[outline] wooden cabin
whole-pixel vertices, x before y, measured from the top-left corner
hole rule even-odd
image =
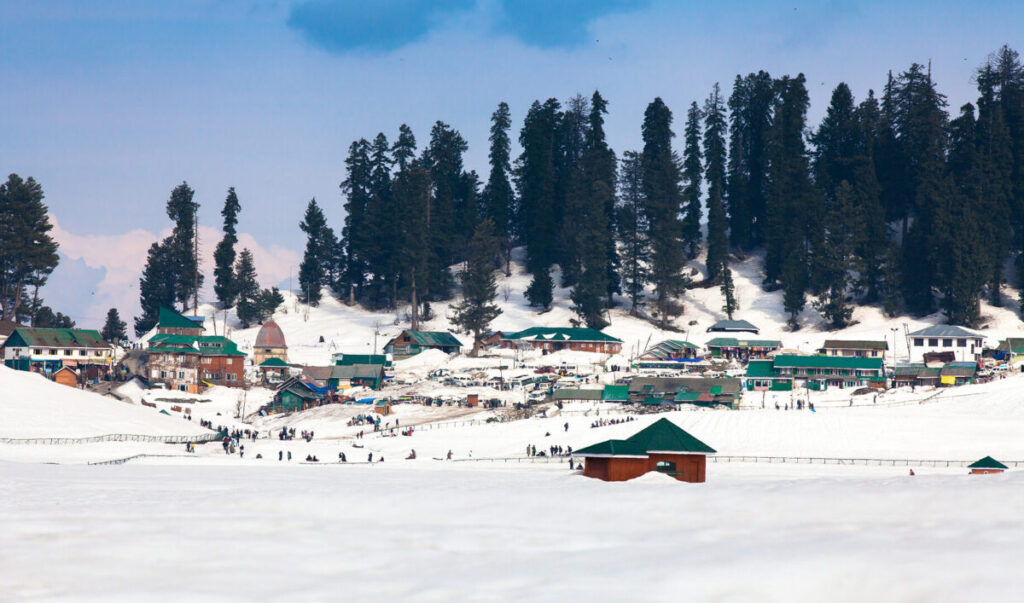
[[[79,375],[77,371],[69,367],[62,367],[54,373],[53,379],[56,383],[70,387],[77,388],[78,384]]]
[[[460,354],[462,343],[448,331],[422,331],[404,330],[396,337],[388,342],[384,348],[385,354],[390,354],[397,360],[408,358],[429,349],[437,349],[447,354]]]
[[[374,408],[374,412],[383,416],[389,416],[392,412],[392,406],[390,400],[380,400],[375,403]]]
[[[990,456],[987,456],[969,465],[970,474],[980,475],[1001,473],[1008,469],[1008,467]]]
[[[662,418],[625,440],[607,440],[574,452],[573,456],[585,458],[584,475],[606,481],[626,481],[653,471],[664,473],[680,481],[695,483],[706,481],[706,456],[716,451],[667,419]]]
[[[618,354],[622,348],[622,340],[606,334],[596,329],[589,328],[555,327],[532,327],[515,333],[505,334],[501,341],[501,347],[508,349],[516,349],[519,345],[526,344],[545,353],[563,350],[567,350],[611,354]]]

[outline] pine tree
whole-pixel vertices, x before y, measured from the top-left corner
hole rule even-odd
[[[499,246],[493,232],[493,225],[488,218],[480,223],[475,230],[469,246],[467,258],[461,277],[463,288],[463,300],[453,306],[453,314],[448,318],[459,330],[473,336],[473,347],[470,355],[475,358],[478,353],[483,339],[489,329],[490,323],[502,312],[493,302],[497,295],[497,288],[494,273],[494,260],[499,251]]]
[[[214,291],[218,301],[223,308],[229,307],[233,304],[237,294],[232,280],[233,276],[233,267],[236,255],[234,247],[237,242],[237,235],[236,228],[240,206],[234,187],[230,187],[221,214],[224,220],[223,225],[224,238],[217,245],[214,253],[215,267],[214,274],[215,280]]]
[[[194,191],[184,182],[173,190],[166,204],[166,211],[174,226],[171,234],[164,243],[176,264],[177,281],[175,285],[175,300],[182,304],[183,311],[187,309],[190,303],[196,306],[198,292],[203,283],[204,277],[200,272],[197,254],[197,228],[196,220],[199,204],[193,200]]]
[[[346,199],[344,206],[346,214],[342,235],[344,243],[344,264],[341,288],[346,289],[350,304],[357,298],[357,291],[364,287],[369,269],[369,257],[374,243],[370,227],[368,214],[371,203],[371,184],[370,143],[363,138],[350,144],[346,165],[346,178],[340,186]]]
[[[511,120],[509,107],[505,102],[501,102],[491,118],[489,159],[490,169],[488,180],[483,192],[485,208],[484,215],[493,222],[504,262],[506,275],[511,275],[511,252],[514,240],[515,195],[510,182],[511,166],[511,144],[509,134]]]
[[[832,329],[842,329],[849,325],[853,310],[846,302],[849,273],[856,231],[848,227],[851,217],[856,212],[853,187],[844,178],[835,189],[833,198],[826,202],[827,214],[824,231],[822,235],[823,244],[819,250],[820,256],[815,259],[823,285],[819,299],[813,306],[826,320]]]
[[[420,308],[424,301],[422,292],[427,281],[428,268],[432,263],[429,234],[430,186],[430,173],[416,160],[405,170],[400,170],[395,179],[394,192],[399,214],[402,218],[399,222],[399,251],[403,261],[400,267],[402,280],[408,293],[410,304],[411,330],[419,330]]]
[[[889,229],[881,196],[881,188],[878,178],[877,148],[882,135],[880,107],[871,90],[868,96],[858,107],[857,114],[863,157],[854,167],[855,180],[859,198],[857,212],[859,231],[855,244],[855,268],[860,276],[857,286],[863,292],[865,303],[875,303],[880,299],[883,275],[884,256],[889,237]]]
[[[127,325],[120,317],[116,308],[110,308],[106,316],[106,320],[101,332],[101,337],[107,342],[114,345],[118,345],[127,340]]]
[[[23,179],[16,174],[10,174],[7,181],[0,186],[0,319],[12,320],[19,315],[19,309],[25,300],[26,285],[43,286],[47,277],[58,266],[57,244],[50,234],[52,227],[49,220],[41,186],[33,178]]]
[[[657,296],[656,301],[661,328],[667,328],[670,316],[681,314],[682,308],[672,298],[682,293],[688,283],[683,273],[684,260],[679,238],[681,231],[679,216],[681,207],[680,178],[677,159],[671,147],[671,140],[674,135],[671,129],[672,113],[660,98],[656,98],[646,109],[642,130],[644,145],[642,160],[642,184],[651,250],[650,275]]]
[[[461,135],[444,122],[437,121],[431,130],[429,145],[423,155],[423,163],[431,174],[433,189],[429,218],[429,230],[432,250],[425,282],[424,299],[446,300],[451,294],[452,281],[449,266],[460,260],[465,249],[465,243],[474,226],[470,206],[473,200],[467,198],[468,189],[463,168],[463,155],[468,147]]]
[[[684,202],[684,210],[682,222],[682,242],[686,249],[686,255],[688,259],[696,258],[701,242],[700,221],[702,213],[701,202],[701,182],[702,174],[701,151],[701,125],[702,113],[696,102],[692,102],[687,115],[687,120],[685,128],[685,145],[683,158]]]
[[[396,207],[392,190],[390,146],[384,133],[379,133],[372,144],[370,159],[370,180],[369,185],[370,203],[367,209],[366,227],[373,243],[364,252],[368,265],[368,272],[372,274],[371,282],[364,293],[364,301],[374,308],[393,307],[397,299],[398,256],[395,247],[397,235]]]
[[[649,277],[648,272],[649,255],[648,227],[644,206],[642,186],[642,162],[640,154],[633,151],[628,151],[623,154],[619,185],[619,198],[621,203],[618,209],[617,227],[618,237],[622,246],[622,277],[625,294],[631,302],[630,314],[636,316]]]
[[[945,97],[938,92],[929,72],[921,65],[915,63],[897,78],[891,92],[894,120],[893,124],[901,154],[906,160],[907,176],[901,190],[903,198],[899,203],[909,208],[904,217],[906,225],[909,221],[908,216],[913,218],[912,224],[906,227],[906,235],[903,241],[904,260],[903,273],[904,301],[911,312],[926,314],[935,309],[932,288],[937,284],[935,270],[942,254],[941,239],[936,227],[939,223],[948,223],[948,216],[941,214],[950,206],[949,200],[942,197],[950,191],[943,183],[946,121]]]
[[[262,301],[260,297],[261,291],[259,286],[252,252],[247,248],[242,250],[234,267],[234,279],[237,289],[237,299],[236,314],[244,329],[259,320]]]
[[[589,103],[583,95],[576,95],[567,101],[564,109],[559,116],[555,132],[553,210],[557,227],[557,242],[554,260],[561,267],[561,286],[570,287],[577,283],[581,270],[580,259],[576,244],[581,230],[580,217],[587,203],[586,195],[589,185],[583,181],[583,156],[587,147]]]
[[[810,178],[810,169],[804,139],[806,113],[809,103],[803,73],[794,78],[784,76],[776,82],[778,92],[773,122],[769,132],[767,202],[765,281],[770,285],[779,282],[784,290],[783,301],[790,328],[798,328],[798,316],[805,304],[805,295],[808,285],[807,240],[812,226],[811,215],[818,205]]]
[[[735,297],[735,289],[733,281],[731,269],[727,265],[722,268],[722,283],[720,287],[724,302],[722,311],[725,312],[729,320],[732,320],[734,314],[738,309],[738,303]]]
[[[728,209],[730,243],[741,253],[765,244],[767,211],[768,159],[768,140],[777,91],[770,74],[764,71],[742,77],[737,74],[728,103],[730,117],[728,170],[726,188],[726,196]]]
[[[605,270],[604,283],[606,299],[605,304],[610,309],[614,304],[613,296],[621,292],[620,261],[614,235],[616,228],[616,208],[617,162],[615,152],[607,145],[604,127],[604,117],[607,113],[607,101],[595,90],[590,100],[586,146],[583,162],[588,189],[593,190],[597,183],[601,183],[601,196],[604,200],[604,206],[596,208],[592,214],[588,214],[592,219],[588,227],[594,233],[594,237],[603,241],[605,249]],[[596,233],[594,224],[604,222],[604,227]],[[596,219],[597,212],[602,214]]]
[[[300,265],[298,278],[300,287],[300,297],[304,302],[314,306],[318,305],[322,297],[321,288],[325,283],[325,255],[333,249],[336,242],[331,231],[326,225],[326,220],[314,197],[308,204],[300,228],[308,237],[303,259]]]
[[[557,229],[554,194],[555,172],[555,134],[558,127],[559,105],[556,99],[550,99],[542,105],[537,100],[532,104],[527,114],[519,137],[522,153],[517,161],[515,176],[520,198],[519,230],[527,250],[526,270],[532,274],[532,280],[525,293],[530,305],[547,309],[552,301],[553,282],[550,273],[551,266],[555,262]]]
[[[141,315],[134,319],[134,329],[137,336],[142,336],[153,328],[157,323],[160,306],[172,307],[176,299],[175,286],[179,279],[178,272],[179,266],[165,239],[165,242],[154,242],[150,247],[147,254],[147,260],[140,281],[140,299]]]
[[[708,184],[707,208],[708,212],[708,246],[706,264],[708,282],[715,282],[728,262],[728,247],[727,220],[724,208],[723,197],[725,191],[726,161],[725,134],[727,125],[725,111],[718,84],[716,83],[711,94],[707,100],[703,111],[705,120],[704,143],[705,178]]]
[[[1002,306],[1000,290],[1003,279],[1003,273],[1012,243],[1013,231],[1005,226],[1012,221],[1013,185],[1013,146],[1009,128],[1004,117],[1005,110],[997,98],[996,88],[1000,83],[992,65],[987,65],[978,72],[977,79],[980,96],[978,103],[978,114],[975,145],[978,153],[978,190],[968,191],[976,195],[977,208],[983,231],[982,235],[990,273],[990,302],[995,306]]]

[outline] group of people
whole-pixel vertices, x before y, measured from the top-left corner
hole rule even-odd
[[[279,440],[285,441],[286,440],[291,440],[295,438],[296,433],[294,428],[283,427],[278,435]]]
[[[551,445],[547,451],[542,450],[538,453],[536,446],[528,444],[526,447],[526,456],[563,456],[561,455],[569,456],[572,454],[572,450],[571,446],[564,447],[560,445]]]
[[[776,400],[775,405],[775,409],[778,410],[782,409],[787,411],[791,409],[799,410],[803,410],[805,407],[812,412],[816,412],[813,402],[807,402],[806,405],[802,399],[798,399],[793,403],[784,403],[780,409],[780,405]],[[852,398],[851,400],[851,407],[852,405]]]
[[[631,416],[627,416],[626,418],[618,419],[620,418],[610,419],[597,419],[591,424],[591,428],[596,428],[605,426],[610,425],[614,425],[621,424],[634,421],[635,419]]]
[[[369,414],[360,414],[351,418],[348,422],[348,426],[355,426],[369,424],[380,424],[380,417]]]
[[[240,444],[238,439],[226,435],[222,441],[222,446],[226,454],[233,454],[237,451],[239,454],[239,458],[243,458],[245,449],[244,444]]]

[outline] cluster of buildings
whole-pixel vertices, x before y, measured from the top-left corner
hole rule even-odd
[[[0,326],[0,355],[5,366],[14,369],[41,373],[62,384],[75,387],[109,377],[114,361],[114,348],[102,339],[99,332],[95,330],[68,328],[34,328],[22,326],[11,322],[6,322]]]

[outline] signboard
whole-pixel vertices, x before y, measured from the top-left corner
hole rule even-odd
[[[946,385],[955,385],[955,376],[941,376],[940,380],[941,384]]]

